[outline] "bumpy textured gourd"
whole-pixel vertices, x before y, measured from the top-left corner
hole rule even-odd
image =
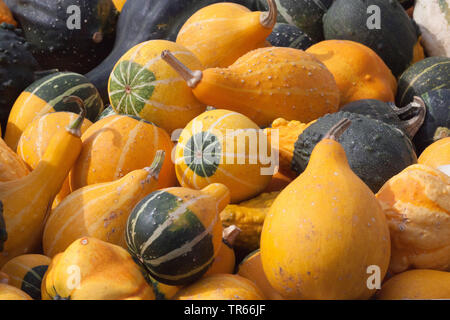
[[[267,126],[277,118],[282,117],[288,120],[298,120],[304,122],[308,122],[316,119],[324,114],[337,111],[339,104],[339,90],[333,76],[323,64],[313,56],[301,50],[290,48],[269,47],[251,51],[240,58],[228,68],[213,68],[202,71],[198,70],[192,71],[167,51],[162,52],[163,59],[167,62],[184,78],[198,100],[213,107],[232,110],[244,114],[261,126]]]
[[[274,46],[279,47],[289,47],[298,49],[305,50],[311,46],[315,43],[309,36],[296,26],[285,23],[277,23],[274,28],[272,34],[267,38],[268,42]]]
[[[127,248],[124,235],[126,223],[129,215],[137,203],[150,193],[158,189],[158,179],[165,157],[165,151],[159,150],[156,155],[151,166],[143,169],[132,171],[122,178],[111,182],[90,185],[79,189],[73,192],[62,201],[52,212],[46,223],[43,235],[43,249],[45,254],[51,257],[58,253],[62,252],[75,240],[84,237],[92,237]]]
[[[351,170],[343,146],[336,141],[352,123],[345,117],[332,127],[314,149],[306,171],[285,188],[276,199],[266,217],[261,236],[261,258],[265,274],[272,287],[287,299],[368,299],[376,292],[367,286],[367,266],[378,265],[381,279],[385,276],[389,263],[391,246],[388,226],[383,211],[374,194]]]
[[[8,182],[0,183],[0,200],[3,206],[0,216],[2,216],[6,227],[6,234],[7,238],[0,256],[0,268],[9,260],[20,255],[32,252],[40,247],[45,220],[47,216],[49,208],[81,151],[82,145],[80,128],[85,117],[86,110],[80,98],[72,96],[65,99],[66,102],[77,102],[82,110],[78,118],[66,128],[61,128],[52,138],[42,159],[33,172],[23,178]]]
[[[217,67],[224,68],[229,66],[242,56],[252,50],[266,46],[266,39],[271,33],[276,23],[277,13],[277,5],[275,0],[267,0],[269,9],[269,12],[252,12],[247,8],[241,5],[223,2],[211,5],[201,9],[189,18],[178,33],[176,42],[184,46],[196,55],[205,68],[212,68]]]
[[[43,280],[41,290],[43,300],[154,300],[155,296],[151,287],[144,278],[141,270],[126,250],[121,247],[90,237],[85,237],[75,241],[63,252],[54,257]]]

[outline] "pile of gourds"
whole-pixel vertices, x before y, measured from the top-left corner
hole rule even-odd
[[[49,0],[0,0],[0,116],[4,135],[0,142],[0,300],[57,300],[176,299],[180,300],[389,299],[450,299],[450,83],[449,2],[434,0],[399,1],[297,0],[238,0],[227,2],[208,0],[63,0],[58,8]],[[77,11],[66,17],[72,4],[84,15],[79,28],[69,29],[69,21],[77,25]]]

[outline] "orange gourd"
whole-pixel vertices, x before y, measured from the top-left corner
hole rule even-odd
[[[82,136],[83,148],[81,153],[70,174],[70,185],[72,192],[87,185],[113,181],[123,177],[130,172],[150,166],[158,150],[163,150],[166,155],[158,182],[158,188],[164,188],[176,185],[176,178],[173,163],[170,156],[174,147],[170,137],[164,130],[149,122],[122,115],[112,115],[101,120],[92,125]]]
[[[0,283],[0,301],[5,300],[33,300],[30,296],[23,291],[13,286],[6,284]]]
[[[232,274],[235,268],[236,258],[233,247],[236,237],[240,234],[240,229],[235,226],[231,226],[224,229],[223,234],[222,244],[217,255],[214,259],[214,261],[211,266],[205,274],[205,276],[213,274]]]
[[[418,159],[419,164],[427,165],[432,167],[437,168],[441,166],[450,165],[450,136],[442,139],[438,140],[426,148],[422,153]]]
[[[24,161],[6,144],[4,140],[0,138],[0,182],[5,182],[15,180],[24,177],[29,174],[30,170]]]
[[[9,8],[5,3],[3,0],[0,0],[0,23],[7,23],[12,25],[16,27],[17,26],[17,22],[14,18],[12,13]]]
[[[362,44],[353,41],[345,40],[327,40],[318,43],[305,50],[324,63],[334,76],[341,94],[340,102],[341,106],[353,101],[365,99],[375,99],[387,102],[394,102],[397,89],[397,81],[391,71],[380,57],[370,48]]]
[[[329,113],[338,111],[339,103],[339,90],[333,77],[324,64],[313,56],[301,50],[290,48],[269,47],[254,50],[241,57],[233,64],[227,68],[212,68],[201,71],[191,71],[179,61],[169,51],[164,51],[162,55],[164,60],[170,64],[187,82],[192,91],[199,101],[216,108],[228,109],[245,115],[261,126],[268,126],[277,118],[282,117],[288,120],[296,120],[307,123]]]
[[[278,14],[276,0],[268,0],[269,8],[269,12],[252,12],[244,6],[238,4],[225,2],[213,4],[205,7],[201,9],[188,19],[179,32],[177,38],[176,42],[184,46],[195,54],[206,68],[223,67],[227,67],[234,63],[237,59],[252,50],[266,46],[266,39],[271,34],[276,22],[277,12]]]

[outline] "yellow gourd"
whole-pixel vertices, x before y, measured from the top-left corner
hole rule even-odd
[[[241,232],[239,228],[234,225],[224,229],[223,234],[222,244],[217,255],[214,259],[214,261],[211,266],[205,274],[205,276],[213,274],[232,274],[235,268],[236,258],[233,246],[236,238],[239,234]]]
[[[76,101],[83,109],[80,115],[71,125],[56,132],[49,144],[39,164],[32,173],[23,178],[8,182],[0,183],[0,200],[3,206],[0,216],[3,216],[6,227],[7,238],[0,256],[0,267],[9,260],[17,256],[31,252],[40,247],[44,225],[49,208],[81,151],[82,143],[80,137],[80,128],[86,114],[86,110],[78,97],[70,97],[65,101]]]
[[[112,182],[90,185],[77,190],[64,199],[52,212],[46,223],[43,236],[43,249],[45,254],[51,257],[58,253],[63,251],[75,240],[84,237],[92,237],[127,248],[124,235],[125,226],[129,215],[137,203],[147,195],[158,189],[158,178],[165,156],[164,151],[158,151],[153,163],[150,167],[132,172],[120,179]]]
[[[224,2],[210,5],[201,9],[188,19],[179,32],[177,38],[176,42],[184,46],[194,53],[206,68],[221,67],[227,67],[232,64],[241,56],[252,50],[266,46],[266,39],[271,34],[276,22],[277,12],[276,0],[268,0],[269,8],[269,12],[252,12],[244,6],[237,4]]]
[[[450,136],[442,139],[438,140],[426,148],[422,153],[418,159],[418,163],[430,166],[436,168],[446,165],[450,165]]]
[[[33,300],[30,296],[21,290],[13,286],[6,284],[0,283],[0,301],[5,300]]]
[[[163,59],[173,67],[185,80],[198,100],[209,106],[235,111],[246,115],[260,126],[268,126],[276,119],[280,117],[290,120],[296,120],[307,123],[328,113],[337,112],[339,107],[339,90],[333,76],[323,63],[313,56],[303,51],[292,48],[269,47],[254,50],[242,56],[233,64],[227,68],[210,68],[203,71],[198,70],[193,71],[184,65],[167,50],[162,53]]]
[[[28,175],[30,171],[28,167],[24,161],[6,144],[4,140],[0,138],[0,182],[5,182],[14,180],[19,179]]]
[[[378,267],[379,275],[382,280],[385,275],[389,264],[390,252],[390,241],[388,225],[380,205],[372,192],[350,168],[344,149],[337,140],[350,124],[349,119],[344,119],[331,129],[322,141],[317,144],[313,151],[307,168],[302,174],[280,193],[267,214],[261,236],[261,258],[264,270],[270,284],[286,299],[368,299],[376,292],[367,285],[369,276],[368,267],[373,265]]]

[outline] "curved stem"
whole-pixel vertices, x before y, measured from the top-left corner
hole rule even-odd
[[[277,20],[278,10],[277,5],[275,0],[268,0],[269,11],[268,12],[264,12],[261,16],[261,25],[266,28],[272,29],[275,25]]]
[[[63,99],[64,104],[65,103],[76,103],[80,109],[80,113],[77,119],[75,120],[66,128],[68,132],[69,132],[79,137],[81,136],[81,127],[86,116],[87,112],[85,105],[83,100],[77,96],[68,96]]]
[[[187,67],[180,61],[168,50],[164,50],[161,55],[161,58],[173,68],[187,83],[190,88],[195,88],[203,78],[203,74],[200,70],[192,71]]]
[[[442,139],[449,137],[450,137],[450,129],[446,127],[438,127],[435,132],[433,139],[435,142]]]
[[[424,123],[427,110],[424,102],[421,98],[416,96],[413,101],[405,108],[407,108],[405,112],[409,114],[413,113],[416,115],[404,123],[404,130],[409,137],[412,138],[414,137]]]
[[[155,155],[154,159],[150,167],[145,168],[145,170],[149,173],[147,177],[149,181],[152,177],[156,180],[158,180],[160,172],[164,163],[165,157],[165,151],[163,150],[158,150]]]
[[[228,247],[232,248],[234,244],[236,239],[239,235],[241,233],[241,229],[234,225],[231,225],[223,230],[223,241]]]
[[[337,141],[341,136],[349,127],[351,125],[351,121],[349,119],[345,118],[340,121],[334,126],[330,129],[324,137],[324,139],[328,139]]]

